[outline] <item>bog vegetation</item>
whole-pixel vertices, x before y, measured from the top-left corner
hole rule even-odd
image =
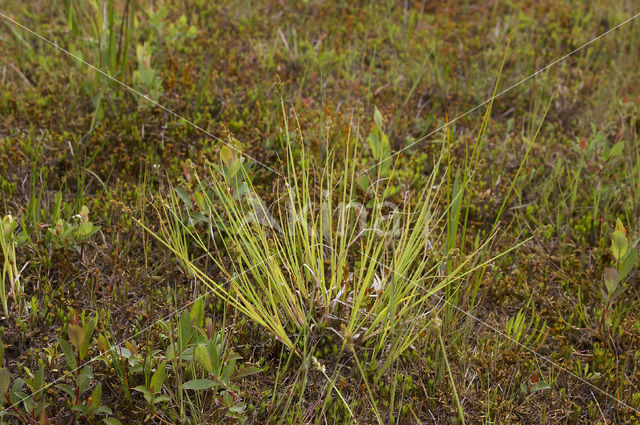
[[[633,18],[638,5],[630,1],[565,1],[257,2],[98,0],[53,2],[8,0],[0,6],[0,262],[0,424],[128,423],[547,424],[640,423],[640,309],[638,259],[640,200],[640,92],[638,67],[640,23]]]

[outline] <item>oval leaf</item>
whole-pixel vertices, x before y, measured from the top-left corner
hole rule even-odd
[[[383,130],[383,119],[382,115],[376,106],[374,113],[374,121],[377,128],[381,131]]]
[[[626,236],[619,230],[615,230],[611,236],[612,244],[611,249],[614,256],[616,260],[620,260],[625,254],[628,246],[628,242]]]
[[[235,373],[234,378],[234,379],[238,379],[255,374],[263,372],[264,368],[248,367],[243,367]]]
[[[617,270],[613,268],[605,268],[604,273],[604,281],[609,295],[611,295],[617,288],[620,276]]]
[[[72,348],[68,342],[61,338],[58,341],[62,352],[63,352],[67,366],[71,370],[75,370],[77,367],[77,360]]]
[[[529,392],[532,394],[536,392],[544,390],[551,389],[551,386],[547,383],[543,381],[539,381],[529,386]]]
[[[72,343],[78,351],[83,347],[85,340],[85,336],[84,331],[81,326],[69,324],[68,327],[68,335]]]
[[[9,387],[10,383],[10,375],[8,369],[3,367],[4,368],[0,368],[0,392],[4,394],[5,393],[6,393]]]
[[[188,208],[192,208],[193,204],[190,197],[188,192],[184,189],[180,187],[177,187],[174,189],[179,198],[183,201]]]
[[[212,374],[214,371],[213,365],[211,357],[207,348],[204,344],[198,344],[195,349],[195,358],[198,362],[208,373]]]
[[[163,385],[166,378],[166,362],[161,362],[151,379],[150,385],[153,393],[159,392]]]
[[[102,394],[102,384],[103,383],[99,382],[98,383],[94,388],[91,398],[91,406],[93,409],[97,409],[100,407]]]
[[[627,251],[628,251],[624,258],[622,259],[620,267],[620,279],[624,279],[635,265],[637,258],[636,250],[634,246],[629,249],[628,247]]]
[[[183,384],[183,389],[192,390],[203,390],[213,388],[219,385],[215,381],[208,379],[195,379],[187,382]]]

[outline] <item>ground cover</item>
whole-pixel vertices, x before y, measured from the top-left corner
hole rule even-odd
[[[639,423],[640,417],[640,313],[637,248],[640,206],[638,45],[640,25],[635,19],[592,41],[640,12],[633,1],[383,2],[240,2],[103,0],[25,3],[10,0],[0,5],[0,243],[3,263],[0,332],[0,420],[4,423],[532,423]]]

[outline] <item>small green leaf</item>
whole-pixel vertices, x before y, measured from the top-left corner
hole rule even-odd
[[[91,366],[85,366],[78,375],[76,379],[76,384],[82,393],[85,389],[86,390],[93,377],[93,370]]]
[[[222,350],[222,346],[217,344],[213,341],[209,341],[208,345],[209,347],[209,352],[211,356],[212,365],[215,376],[219,376],[220,372],[220,358]]]
[[[103,421],[106,425],[122,425],[122,424],[118,419],[114,418],[104,418]]]
[[[226,165],[230,165],[235,159],[235,154],[232,149],[226,146],[222,146],[220,150],[220,158]]]
[[[91,398],[91,406],[93,409],[97,409],[100,407],[102,394],[102,386],[101,382],[97,382],[99,383],[94,387]]]
[[[611,237],[612,243],[611,250],[616,260],[620,260],[625,254],[628,246],[628,242],[626,236],[619,229],[613,232]]]
[[[78,225],[77,235],[79,239],[87,239],[97,232],[101,228],[98,226],[94,226],[92,222],[81,222],[79,226]]]
[[[622,259],[620,267],[620,280],[624,279],[635,265],[637,260],[637,255],[635,246],[630,248],[632,249],[627,249],[627,253]]]
[[[262,368],[250,367],[243,367],[237,371],[233,378],[235,379],[239,379],[248,376],[259,373],[260,373],[264,370]]]
[[[190,314],[188,311],[184,311],[179,320],[178,333],[178,338],[179,348],[182,352],[187,346],[191,339],[191,325]]]
[[[18,404],[27,396],[21,391],[25,383],[21,378],[14,379],[14,381],[9,392],[10,404]]]
[[[171,343],[167,348],[165,352],[165,357],[166,361],[172,361],[175,359],[176,355],[176,345],[175,343]]]
[[[378,130],[374,128],[370,133],[367,140],[368,140],[369,146],[372,152],[372,154],[375,160],[379,160],[382,155],[382,146],[379,135]]]
[[[96,409],[92,411],[93,416],[94,415],[103,414],[113,414],[112,410],[109,407],[105,406],[101,406]]]
[[[67,366],[70,371],[77,369],[77,360],[72,348],[70,344],[66,341],[60,338],[58,341],[62,352],[63,352]]]
[[[88,407],[82,404],[78,404],[71,407],[71,411],[78,412],[84,415],[88,414],[89,409],[88,408]]]
[[[183,385],[183,389],[190,390],[203,390],[213,388],[219,385],[215,381],[208,379],[195,379],[184,383]]]
[[[179,198],[184,202],[186,206],[190,209],[193,207],[193,204],[190,197],[188,193],[185,189],[178,187],[174,189]]]
[[[167,395],[161,395],[159,396],[154,398],[153,403],[154,404],[158,404],[158,403],[170,401],[172,399]]]
[[[151,391],[146,387],[142,385],[140,385],[133,388],[133,389],[142,393],[143,393],[144,396],[146,400],[151,400],[153,397]]]
[[[109,351],[109,344],[105,336],[101,333],[99,335],[97,339],[97,345],[100,350],[104,353],[106,354],[107,351]]]
[[[528,388],[525,382],[522,382],[520,386],[520,391],[522,395],[526,395],[528,392]]]
[[[610,302],[612,302],[616,300],[624,291],[625,288],[622,286],[618,286],[618,287],[609,297]]]
[[[233,357],[231,357],[223,368],[221,375],[223,382],[229,382],[229,381],[231,377],[235,372],[236,368],[236,359]]]
[[[7,368],[3,367],[4,368],[0,368],[0,391],[2,394],[6,393],[9,387],[10,383],[10,374]]]
[[[32,391],[35,392],[40,391],[43,387],[45,383],[44,370],[44,365],[41,365],[37,373],[35,374],[33,382],[34,385]]]
[[[200,192],[197,192],[193,194],[194,200],[196,205],[200,211],[205,211],[206,209],[205,199],[204,195]]]
[[[609,150],[606,159],[612,159],[619,156],[623,153],[624,146],[624,142],[622,141],[613,145]]]
[[[117,357],[121,357],[125,359],[129,359],[133,356],[132,355],[131,351],[127,348],[120,345],[119,346],[117,345],[118,346],[113,346],[111,350]]]
[[[88,222],[83,221],[78,225],[77,234],[78,236],[83,237],[91,232],[92,224]]]
[[[85,336],[84,331],[81,326],[69,324],[68,327],[68,335],[72,343],[78,351],[81,350],[85,342]]]
[[[71,398],[75,397],[75,393],[74,388],[67,384],[58,384],[57,387],[68,394]]]
[[[162,387],[167,376],[166,371],[166,364],[163,360],[160,364],[155,372],[152,377],[150,382],[151,392],[155,393],[159,392]]]
[[[231,406],[233,402],[233,398],[229,391],[224,391],[222,394],[224,402],[226,406]]]
[[[617,270],[613,268],[605,268],[604,272],[604,276],[603,276],[606,288],[609,295],[613,294],[618,286],[618,283],[620,278],[619,274]]]
[[[246,405],[243,403],[237,403],[230,407],[229,410],[230,412],[235,413],[242,413],[246,409]]]
[[[95,327],[97,320],[96,316],[93,318],[88,318],[82,327],[85,338],[85,340],[81,348],[81,351],[84,357],[86,353],[92,338]]]
[[[195,358],[198,362],[208,373],[212,374],[214,373],[214,369],[211,357],[208,350],[206,345],[202,344],[198,344],[195,349]]]
[[[530,385],[529,389],[529,393],[533,394],[533,393],[544,390],[549,389],[551,389],[551,386],[547,383],[541,380],[537,382]]]
[[[198,327],[202,327],[204,322],[204,302],[203,297],[198,297],[194,303],[190,312],[190,316],[192,323],[196,324]]]
[[[383,126],[383,119],[382,115],[376,106],[374,113],[374,122],[379,131],[382,132],[384,127]]]
[[[368,176],[366,174],[362,174],[356,178],[356,182],[358,186],[359,186],[361,190],[366,191],[368,188],[370,184]]]

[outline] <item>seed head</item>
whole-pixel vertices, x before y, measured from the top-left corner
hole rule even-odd
[[[274,77],[273,81],[273,85],[274,91],[276,95],[279,99],[283,97],[284,89],[284,84],[281,79],[278,73]]]

